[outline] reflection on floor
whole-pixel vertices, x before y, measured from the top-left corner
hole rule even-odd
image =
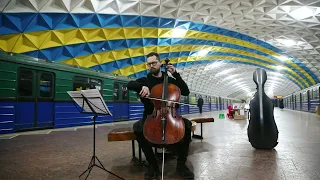
[[[273,151],[254,150],[248,141],[247,132],[248,120],[218,119],[219,112],[209,112],[201,114],[192,114],[184,117],[198,117],[202,116],[215,118],[215,122],[204,124],[204,137],[203,141],[195,139],[191,142],[189,156],[187,165],[192,169],[197,179],[260,179],[320,179],[320,117],[309,113],[275,109],[275,117],[279,132],[279,144]],[[79,179],[78,177],[87,167],[90,161],[92,153],[92,126],[85,127],[23,133],[10,135],[0,136],[0,179],[28,179],[32,180],[41,179]],[[120,123],[101,125],[96,129],[96,151],[98,157],[106,168],[116,174],[126,179],[142,179],[147,167],[137,166],[131,162],[131,142],[107,142],[107,133],[116,127],[131,127],[133,122]],[[165,161],[165,179],[181,179],[175,173],[176,159]],[[111,175],[95,167],[92,171],[88,179],[116,179]],[[198,125],[197,134],[201,130]],[[86,179],[83,175],[81,179]]]

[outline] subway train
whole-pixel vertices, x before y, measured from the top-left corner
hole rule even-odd
[[[296,92],[287,96],[286,96],[283,98],[284,108],[301,111],[316,113],[316,106],[320,106],[320,86],[319,84],[315,86],[301,91]]]
[[[1,76],[0,81],[0,134],[51,128],[61,128],[93,124],[91,117],[93,115],[80,113],[79,110],[66,91],[75,91],[94,88],[99,90],[112,116],[100,116],[96,119],[97,124],[133,120],[138,120],[142,117],[143,111],[143,105],[135,92],[127,90],[126,84],[134,78],[98,71],[92,69],[69,65],[53,61],[39,59],[20,54],[16,54],[4,52],[0,52],[0,72]],[[227,109],[228,105],[237,101],[225,98],[217,97],[192,92],[186,97],[182,96],[180,102],[193,105],[197,104],[198,95],[202,95],[204,101],[203,112]],[[178,113],[182,115],[185,114],[198,113],[199,111],[196,106],[180,105]]]

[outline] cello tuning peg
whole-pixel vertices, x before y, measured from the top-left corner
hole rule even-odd
[[[169,61],[170,61],[167,57],[165,60],[165,61],[167,65]]]

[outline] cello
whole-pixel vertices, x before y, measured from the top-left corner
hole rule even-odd
[[[247,131],[249,141],[254,148],[259,149],[265,149],[269,150],[274,148],[278,144],[277,139],[278,141],[278,129],[274,117],[274,107],[272,102],[270,98],[266,94],[264,90],[264,86],[267,80],[267,74],[265,70],[258,68],[253,74],[253,79],[257,87],[257,92],[254,97],[250,102],[250,119]]]
[[[180,89],[175,85],[168,82],[168,76],[167,72],[168,70],[167,66],[170,60],[167,57],[165,60],[165,70],[163,74],[164,78],[163,83],[155,85],[151,90],[150,95],[154,106],[153,113],[147,116],[147,118],[144,123],[143,130],[144,135],[147,140],[152,143],[162,146],[162,151],[163,155],[162,162],[162,178],[163,180],[164,160],[164,146],[167,145],[176,143],[180,141],[184,137],[185,131],[185,126],[184,121],[181,116],[177,115],[176,108],[176,104],[180,101],[181,93]]]

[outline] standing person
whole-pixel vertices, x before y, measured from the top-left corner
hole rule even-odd
[[[197,105],[199,109],[200,113],[202,113],[202,107],[204,103],[201,95],[200,96],[198,99]]]
[[[279,105],[280,109],[283,109],[284,107],[284,103],[282,98],[280,98],[279,101]]]
[[[143,131],[143,126],[148,114],[149,115],[152,114],[154,107],[152,101],[149,99],[143,97],[149,97],[151,90],[155,85],[163,83],[164,78],[163,73],[160,69],[162,64],[160,60],[159,54],[152,52],[147,55],[147,65],[150,71],[147,76],[138,79],[134,81],[130,81],[127,86],[128,89],[136,91],[141,97],[141,101],[144,105],[144,110],[142,119],[134,123],[133,127],[136,138],[145,155],[146,158],[150,166],[145,174],[144,179],[152,179],[157,178],[160,174],[159,166],[154,153],[152,149],[153,144],[148,141],[144,136]],[[177,150],[178,155],[176,171],[185,179],[193,179],[194,175],[188,168],[185,164],[188,154],[189,149],[189,145],[191,138],[191,122],[187,119],[183,118],[185,126],[185,134],[183,138],[180,142],[173,144]],[[174,84],[180,88],[181,94],[182,95],[187,97],[190,93],[189,89],[187,85],[183,80],[173,65],[168,65],[168,70],[174,78],[168,77],[168,82]]]

